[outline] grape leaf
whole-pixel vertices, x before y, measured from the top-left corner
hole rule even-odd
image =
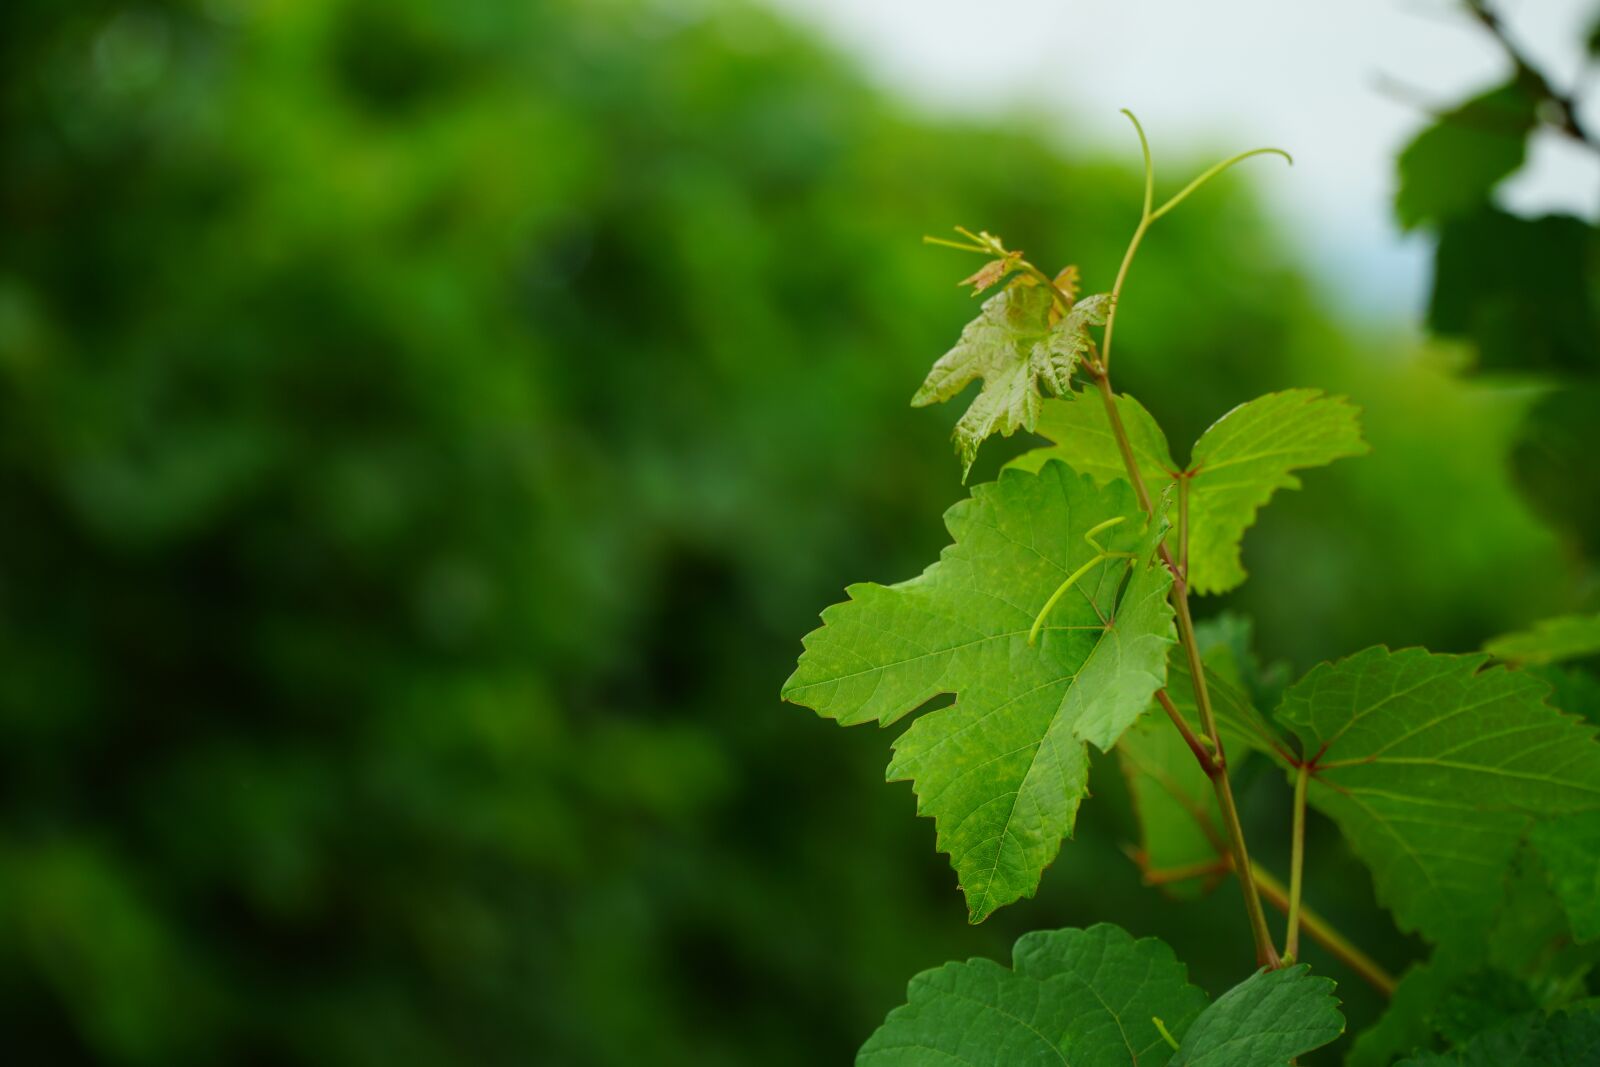
[[[1294,1055],[1331,1042],[1344,1028],[1328,980],[1306,977],[1303,967],[1253,976],[1208,1007],[1206,994],[1187,983],[1186,971],[1166,945],[1155,939],[1136,940],[1119,928],[1103,924],[1088,928],[1031,933],[1016,942],[1011,970],[984,958],[952,963],[920,974],[909,983],[907,1003],[894,1009],[860,1051],[856,1063],[876,1067],[947,1062],[998,1067],[1025,1064],[1073,1065],[1227,1064],[1231,1067],[1278,1067]],[[1184,1042],[1174,1055],[1154,1020]]]
[[[1600,614],[1592,615],[1570,615],[1542,620],[1527,630],[1502,635],[1485,643],[1484,650],[1497,658],[1518,664],[1543,665],[1600,654]]]
[[[1573,814],[1538,823],[1533,828],[1531,839],[1548,873],[1550,886],[1566,913],[1574,939],[1582,943],[1600,938],[1600,846],[1600,811]]]
[[[1233,1067],[1244,1064],[1285,1065],[1298,1056],[1329,1043],[1344,1032],[1344,1020],[1339,1011],[1332,979],[1311,976],[1307,965],[1302,964],[1279,970],[1262,970],[1218,998],[1200,1016],[1181,1041],[1180,1047],[1169,1063],[1175,1067]]]
[[[1499,668],[1481,670],[1488,657],[1437,655],[1418,649],[1371,648],[1335,663],[1319,665],[1286,692],[1276,718],[1293,729],[1313,762],[1309,802],[1335,821],[1354,850],[1372,870],[1380,900],[1394,912],[1398,925],[1436,942],[1480,936],[1493,917],[1513,855],[1533,818],[1600,808],[1600,751],[1593,730],[1543,703],[1548,686],[1526,673]]]
[[[976,271],[958,283],[962,286],[973,286],[973,296],[979,295],[999,282],[1015,269],[1022,256],[1021,252],[1014,251],[996,259],[987,262]]]
[[[1022,278],[983,303],[979,316],[965,327],[957,344],[936,362],[912,400],[915,408],[952,399],[975,379],[983,379],[983,388],[957,423],[953,436],[965,480],[982,442],[996,432],[1008,437],[1020,427],[1035,429],[1042,394],[1067,394],[1077,361],[1090,343],[1089,326],[1104,324],[1109,298],[1102,294],[1075,301],[1070,311],[1056,320],[1055,297],[1049,288]]]
[[[939,695],[956,694],[955,704],[922,714],[894,743],[889,780],[913,780],[920,813],[935,818],[939,848],[951,856],[974,922],[1032,892],[1073,826],[1078,804],[1087,791],[1087,741],[1106,751],[1146,707],[1165,679],[1167,651],[1174,641],[1167,569],[1153,560],[1164,525],[1145,522],[1126,483],[1100,487],[1057,462],[1034,474],[1008,470],[945,514],[954,542],[921,576],[896,585],[860,584],[848,588],[851,600],[826,609],[782,695],[846,726],[876,720],[887,726]],[[1085,539],[1087,530],[1112,518],[1125,520],[1097,535],[1107,550],[1136,553],[1136,559],[1099,562],[1055,605],[1035,646],[1027,640],[1037,615],[1067,577],[1098,555]]]
[[[1515,1064],[1538,1065],[1542,1067],[1579,1067],[1600,1062],[1600,1011],[1590,1005],[1548,1015],[1542,1012],[1533,1012],[1513,1022],[1483,1033],[1451,1053],[1427,1053],[1401,1061],[1397,1067],[1501,1067]]]
[[[1189,467],[1180,469],[1172,462],[1166,441],[1154,419],[1130,396],[1117,397],[1118,409],[1142,476],[1153,493],[1170,484],[1188,484],[1190,589],[1201,594],[1227,592],[1242,583],[1247,575],[1240,562],[1240,545],[1245,531],[1277,490],[1301,487],[1292,470],[1321,465],[1369,451],[1360,433],[1358,408],[1314,389],[1295,389],[1263,396],[1233,409],[1210,427],[1195,445]],[[1102,400],[1081,394],[1042,404],[1037,430],[1056,444],[1021,456],[1011,465],[1030,470],[1051,458],[1059,458],[1102,481],[1127,477]]]
[[[1515,80],[1479,95],[1440,115],[1435,123],[1421,132],[1398,157],[1399,180],[1395,211],[1405,229],[1470,212],[1486,202],[1494,186],[1522,165],[1525,158],[1527,137],[1537,123],[1537,98]]]
[[[1192,588],[1201,593],[1222,593],[1242,583],[1246,575],[1238,558],[1244,532],[1276,490],[1301,488],[1291,470],[1324,465],[1338,459],[1370,451],[1360,434],[1358,410],[1342,398],[1326,396],[1316,389],[1297,389],[1267,395],[1235,408],[1210,427],[1195,445],[1190,465],[1190,560]]]

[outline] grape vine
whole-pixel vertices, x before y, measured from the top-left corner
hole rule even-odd
[[[952,400],[976,380],[982,385],[953,431],[963,482],[986,438],[1028,430],[1048,442],[1017,457],[944,516],[953,541],[921,575],[895,585],[859,584],[823,615],[782,695],[842,724],[912,722],[893,742],[888,779],[909,781],[956,873],[972,923],[1035,893],[1089,793],[1090,746],[1119,757],[1145,838],[1135,857],[1148,885],[1209,887],[1231,875],[1241,892],[1255,971],[1214,1001],[1192,986],[1167,946],[1105,926],[1031,934],[1018,941],[1012,968],[979,959],[926,971],[860,1052],[860,1063],[1063,1063],[1282,1064],[1336,1040],[1345,1029],[1331,981],[1308,973],[1302,934],[1395,1003],[1379,1030],[1407,1033],[1407,1011],[1479,966],[1527,866],[1543,864],[1573,940],[1600,938],[1600,888],[1589,849],[1600,837],[1600,749],[1593,726],[1564,711],[1541,667],[1600,647],[1600,623],[1578,616],[1498,639],[1470,656],[1374,647],[1314,668],[1271,705],[1252,674],[1247,628],[1227,617],[1196,623],[1191,601],[1246,581],[1240,547],[1257,514],[1278,490],[1300,488],[1297,472],[1368,452],[1354,405],[1314,389],[1290,389],[1248,401],[1216,420],[1179,464],[1156,418],[1112,384],[1113,334],[1137,252],[1155,224],[1228,168],[1277,148],[1251,149],[1213,165],[1158,205],[1153,157],[1143,127],[1128,111],[1145,164],[1141,215],[1108,292],[1082,296],[1077,266],[1050,273],[982,229],[928,242],[984,257],[961,284],[991,295],[912,398],[916,406]],[[1312,908],[1305,825],[1311,809],[1337,824],[1399,928],[1436,946],[1435,962],[1398,980]],[[1285,776],[1293,836],[1287,886],[1253,862],[1231,780],[1245,760],[1275,765]],[[1578,954],[1538,1008],[1571,1010],[1519,1022],[1507,1038],[1577,1049],[1600,1029],[1596,1009],[1579,1003],[1589,954]],[[1356,1048],[1370,1062],[1387,1062],[1383,1033]],[[1265,905],[1286,913],[1280,948]]]

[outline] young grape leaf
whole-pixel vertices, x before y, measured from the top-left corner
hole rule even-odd
[[[1092,480],[1056,462],[1033,474],[1010,470],[946,512],[946,522],[955,542],[921,576],[893,586],[860,583],[847,589],[851,600],[826,609],[782,695],[846,726],[876,720],[886,726],[940,695],[956,694],[955,704],[922,714],[895,742],[888,778],[913,781],[919,813],[935,818],[939,849],[950,854],[974,922],[1035,890],[1043,870],[1055,857],[1087,789],[1088,741],[1106,751],[1147,706],[1165,679],[1167,650],[1174,643],[1169,571],[1153,559],[1164,525],[1145,522],[1126,483],[1097,488]],[[1068,577],[1099,556],[1084,535],[1109,520],[1122,520],[1096,535],[1106,549],[1135,555],[1096,562],[1054,605],[1034,644],[1029,634],[1045,605]]]
[[[979,316],[965,327],[956,345],[937,361],[911,401],[916,408],[951,399],[977,378],[984,381],[980,392],[956,425],[953,436],[965,480],[982,442],[996,432],[1008,437],[1020,427],[1035,429],[1042,395],[1067,394],[1078,359],[1090,344],[1089,326],[1104,324],[1109,301],[1103,294],[1075,301],[1070,310],[1057,319],[1052,289],[1021,278],[983,303]],[[974,275],[973,285],[984,279]]]
[[[1261,970],[1220,997],[1203,1012],[1182,1039],[1178,1052],[1170,1060],[1171,1067],[1235,1067],[1242,1064],[1283,1065],[1336,1039],[1345,1029],[1332,979],[1311,976],[1307,965],[1302,964],[1279,970]]]
[[[1117,397],[1118,408],[1142,476],[1153,493],[1172,483],[1188,493],[1190,586],[1196,593],[1224,593],[1241,584],[1247,575],[1240,562],[1240,546],[1245,531],[1277,489],[1298,489],[1302,483],[1290,472],[1369,451],[1360,433],[1358,408],[1314,389],[1295,389],[1263,396],[1233,409],[1210,427],[1195,445],[1189,466],[1181,470],[1172,462],[1166,440],[1152,417],[1130,396]],[[1037,430],[1056,444],[1021,456],[1013,465],[1026,470],[1057,457],[1103,481],[1127,476],[1101,399],[1078,394],[1042,404]]]
[[[1205,993],[1187,983],[1186,971],[1166,945],[1154,939],[1135,940],[1120,928],[1101,924],[1085,930],[1071,929],[1025,935],[1014,947],[1012,970],[984,958],[950,964],[918,975],[908,986],[908,1003],[893,1010],[860,1051],[856,1063],[873,1067],[951,1062],[1002,1067],[1020,1064],[1080,1065],[1228,1065],[1232,1067],[1280,1067],[1293,1056],[1331,1042],[1344,1028],[1328,980],[1306,977],[1303,967],[1253,976],[1208,1007]],[[1174,1054],[1160,1028],[1184,1042]]]
[[[1516,80],[1475,97],[1439,116],[1436,122],[1421,132],[1397,158],[1400,178],[1395,207],[1401,225],[1408,229],[1471,211],[1487,201],[1494,186],[1524,163],[1528,135],[1537,123],[1537,97]]]
[[[1015,269],[1022,256],[1022,252],[1009,252],[1004,256],[987,262],[976,271],[957,283],[962,286],[972,286],[974,297],[995,285]]]
[[[1486,655],[1433,655],[1424,650],[1371,648],[1335,663],[1319,665],[1286,692],[1276,718],[1293,729],[1313,762],[1309,802],[1335,821],[1354,850],[1372,870],[1380,900],[1394,912],[1398,925],[1437,943],[1481,936],[1493,917],[1513,855],[1534,818],[1600,808],[1600,751],[1593,730],[1545,704],[1546,684],[1524,672],[1484,667]]]
[[[1579,813],[1537,823],[1533,828],[1531,840],[1548,873],[1550,886],[1566,913],[1573,937],[1578,942],[1588,942],[1600,938],[1600,856],[1600,811]]]
[[[1580,1067],[1600,1062],[1600,1009],[1590,1005],[1551,1014],[1533,1012],[1511,1023],[1480,1034],[1461,1048],[1448,1053],[1426,1053],[1403,1060],[1397,1067],[1504,1067],[1515,1064],[1545,1067]]]
[[[1522,665],[1546,665],[1576,658],[1600,655],[1600,614],[1590,615],[1570,615],[1542,620],[1527,630],[1501,635],[1485,643],[1484,650],[1499,659]]]

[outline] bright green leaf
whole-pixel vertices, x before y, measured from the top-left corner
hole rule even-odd
[[[1443,114],[1404,149],[1398,159],[1400,179],[1395,209],[1402,226],[1406,229],[1473,211],[1487,200],[1494,186],[1522,165],[1525,158],[1527,137],[1537,123],[1536,98],[1515,81],[1484,93]]]
[[[1019,428],[1034,429],[1042,396],[1067,394],[1078,359],[1090,344],[1089,326],[1104,324],[1109,299],[1101,294],[1076,301],[1071,310],[1054,322],[1055,297],[1050,289],[1025,279],[1015,282],[983,303],[979,316],[965,327],[957,344],[936,362],[911,402],[918,407],[952,399],[976,379],[983,379],[981,391],[958,422],[953,437],[965,480],[982,442],[996,432],[1008,437]]]
[[[826,609],[783,695],[845,725],[877,720],[886,725],[942,695],[956,694],[956,704],[924,713],[896,740],[888,777],[913,780],[920,813],[935,818],[939,848],[951,856],[974,922],[1035,890],[1042,870],[1054,859],[1087,790],[1087,741],[1106,751],[1147,706],[1165,679],[1167,651],[1173,642],[1169,571],[1153,559],[1162,526],[1145,524],[1125,483],[1102,488],[1059,463],[1034,474],[1009,470],[946,513],[954,543],[921,576],[894,586],[861,584],[849,587],[850,601]],[[1121,518],[1096,537],[1110,551],[1137,553],[1136,559],[1107,559],[1093,566],[1055,606],[1035,646],[1027,640],[1035,619],[1062,582],[1098,554],[1084,539],[1092,526]]]
[[[1277,489],[1298,489],[1302,483],[1290,472],[1369,451],[1360,434],[1358,410],[1342,398],[1327,396],[1315,389],[1297,389],[1269,394],[1233,409],[1205,432],[1195,446],[1190,466],[1181,472],[1171,460],[1165,438],[1151,416],[1129,396],[1118,397],[1118,408],[1142,475],[1153,494],[1186,480],[1188,496],[1191,589],[1198,593],[1222,593],[1237,587],[1247,577],[1239,558],[1243,534]],[[1068,399],[1044,403],[1037,428],[1055,446],[1028,453],[1012,464],[1027,469],[1057,457],[1103,481],[1126,477],[1126,469],[1112,433],[1103,401],[1080,393]]]
[[[1600,1062],[1600,1011],[1591,1005],[1548,1015],[1542,1012],[1533,1012],[1512,1023],[1480,1034],[1461,1048],[1449,1053],[1427,1053],[1404,1060],[1396,1067],[1508,1067],[1512,1065],[1535,1065],[1539,1067],[1582,1067]]]
[[[1345,1029],[1331,979],[1311,976],[1308,966],[1303,964],[1279,970],[1260,971],[1211,1003],[1183,1038],[1179,1050],[1169,1063],[1174,1067],[1237,1067],[1248,1064],[1280,1066],[1337,1038]]]
[[[1518,664],[1543,665],[1600,654],[1600,614],[1590,615],[1570,615],[1542,620],[1527,630],[1502,635],[1485,643],[1484,649],[1497,658]]]
[[[1294,729],[1314,763],[1309,801],[1339,824],[1347,841],[1372,871],[1380,899],[1394,912],[1399,926],[1437,942],[1481,936],[1493,917],[1514,852],[1533,819],[1600,807],[1600,749],[1593,730],[1546,705],[1547,685],[1526,673],[1499,668],[1481,670],[1488,657],[1435,655],[1416,648],[1397,652],[1374,647],[1340,661],[1316,667],[1285,694],[1276,718]]]
[[[1077,470],[1091,475],[1100,484],[1128,477],[1102,397],[1086,393],[1075,393],[1042,403],[1036,431],[1056,444],[1046,448],[1036,449],[1014,459],[1008,466],[1034,471],[1053,458],[1063,460]],[[1153,494],[1174,481],[1179,468],[1171,459],[1166,438],[1151,414],[1134,398],[1125,394],[1115,397],[1120,417],[1142,474]]]
[[[1278,489],[1298,489],[1302,485],[1292,470],[1325,465],[1341,458],[1363,454],[1370,450],[1361,436],[1358,410],[1342,398],[1327,396],[1315,389],[1295,389],[1264,396],[1233,409],[1205,432],[1195,446],[1190,465],[1190,586],[1199,593],[1223,593],[1242,583],[1247,576],[1240,562],[1240,546],[1245,530],[1254,523],[1256,514]]]
[[[1116,926],[1098,925],[1085,930],[1074,929],[1028,934],[1016,943],[1012,970],[985,959],[950,964],[919,974],[908,986],[908,1003],[893,1010],[860,1051],[856,1063],[873,1067],[959,1063],[980,1067],[1034,1064],[1107,1067],[1159,1064],[1276,1067],[1337,1037],[1343,1028],[1330,980],[1307,977],[1304,967],[1255,975],[1208,1007],[1205,993],[1187,983],[1185,968],[1160,940],[1134,939]],[[1155,1022],[1156,1018],[1183,1046],[1174,1055]]]
[[[1066,997],[1053,997],[1044,983],[1008,970],[987,959],[957,962],[918,974],[909,982],[906,1004],[893,1010],[857,1054],[858,1067],[919,1067],[932,1063],[964,1064],[973,1067],[1000,1067],[1066,1064],[1060,1047],[1071,1020]]]

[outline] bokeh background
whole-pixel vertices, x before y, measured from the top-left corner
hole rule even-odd
[[[920,969],[972,954],[1003,955],[1023,930],[1106,920],[1168,939],[1213,993],[1248,967],[1234,891],[1177,906],[1143,886],[1121,849],[1135,834],[1112,763],[1040,893],[973,929],[907,785],[883,785],[887,735],[838,729],[776,699],[804,634],[849,581],[913,576],[946,541],[939,514],[962,493],[946,435],[959,411],[906,406],[921,375],[974,310],[954,281],[973,266],[918,239],[958,223],[988,229],[1105,289],[1138,212],[1137,148],[1100,97],[917,95],[905,50],[830,6],[729,0],[149,0],[10,0],[0,7],[0,1021],[10,1062],[62,1064],[805,1064],[845,1062]],[[1183,443],[1233,405],[1273,388],[1311,384],[1351,394],[1364,409],[1373,455],[1313,475],[1266,511],[1246,542],[1247,586],[1201,609],[1253,618],[1261,655],[1299,669],[1375,642],[1467,651],[1492,634],[1596,602],[1593,472],[1581,463],[1596,397],[1559,385],[1595,371],[1593,203],[1557,225],[1578,243],[1554,271],[1559,327],[1538,340],[1548,301],[1480,230],[1457,234],[1452,271],[1513,293],[1491,322],[1429,304],[1434,234],[1397,237],[1383,183],[1351,177],[1387,243],[1363,248],[1268,191],[1297,175],[1268,164],[1216,183],[1159,226],[1141,254],[1119,321],[1119,376]],[[1330,827],[1314,823],[1310,900],[1394,969],[1422,950],[1394,934]],[[1169,182],[1255,140],[1251,121],[1178,129],[1185,87],[1128,78]],[[1263,861],[1284,869],[1283,783],[1261,778],[1243,788]],[[1379,1010],[1373,995],[1312,947],[1359,1029]],[[1565,157],[1540,189],[1600,189],[1600,169]],[[1334,105],[1365,107],[1367,59],[1351,49]],[[975,480],[1027,445],[1021,438],[987,445]],[[1316,152],[1322,123],[1304,119],[1286,146]],[[1429,117],[1413,100],[1406,133],[1381,144],[1389,159]]]

